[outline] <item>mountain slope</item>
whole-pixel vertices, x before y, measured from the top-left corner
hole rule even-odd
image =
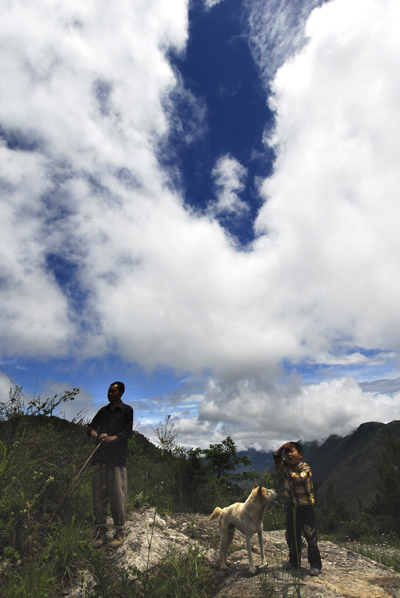
[[[368,506],[375,497],[376,492],[374,481],[377,477],[376,465],[378,452],[384,447],[386,437],[390,434],[400,440],[400,421],[396,420],[387,424],[376,422],[368,422],[360,425],[355,431],[344,437],[333,435],[327,438],[322,444],[315,441],[302,443],[304,451],[304,459],[312,468],[314,481],[322,484],[318,491],[320,498],[324,498],[328,482],[332,481],[335,490],[342,498],[350,510],[357,511],[360,499],[364,506]],[[259,452],[252,449],[248,451],[243,451],[237,454],[241,456],[246,455],[252,462],[251,469],[261,473],[271,467],[273,462],[271,453]]]

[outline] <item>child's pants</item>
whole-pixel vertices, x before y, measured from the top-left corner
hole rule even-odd
[[[287,541],[289,548],[289,561],[294,568],[299,568],[301,560],[301,532],[302,530],[308,545],[308,560],[310,567],[314,567],[320,569],[322,568],[321,558],[317,542],[317,537],[313,505],[306,505],[296,506],[289,504],[287,511],[287,517],[286,521],[287,527]]]

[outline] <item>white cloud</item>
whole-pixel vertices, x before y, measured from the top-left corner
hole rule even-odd
[[[346,2],[336,0],[313,12],[307,26],[309,42],[298,55],[279,70],[273,84],[274,95],[271,101],[276,109],[276,128],[272,141],[278,153],[273,176],[264,183],[263,192],[266,202],[259,215],[256,225],[259,233],[267,231],[278,255],[281,272],[280,292],[286,287],[288,299],[286,310],[292,315],[297,312],[303,340],[310,348],[341,342],[367,348],[397,348],[399,336],[398,310],[400,283],[396,274],[400,253],[400,242],[396,227],[400,214],[398,198],[400,179],[397,165],[400,157],[400,141],[392,133],[400,124],[400,114],[397,100],[400,89],[400,76],[395,57],[400,49],[396,30],[400,15],[395,2]]]
[[[276,70],[300,50],[306,43],[305,28],[309,14],[316,7],[322,4],[324,0],[304,0],[297,2],[290,0],[247,0],[247,5],[249,12],[249,28],[250,34],[249,41],[252,54],[265,79],[264,82],[267,87]]]
[[[234,213],[239,214],[249,208],[239,197],[239,193],[245,188],[244,181],[247,174],[247,169],[240,164],[236,159],[227,154],[218,159],[212,173],[216,189],[217,201],[209,205],[209,209],[212,214],[229,213]]]
[[[2,374],[0,374],[0,402],[4,403],[8,402],[9,395],[10,389],[14,390],[14,384],[12,384],[10,380],[6,375]]]
[[[200,405],[198,418],[176,418],[174,427],[178,432],[178,441],[187,446],[207,446],[211,442],[220,442],[228,435],[234,437],[240,451],[253,445],[268,451],[277,449],[286,440],[323,440],[332,434],[345,435],[353,431],[362,423],[368,421],[380,421],[386,423],[398,418],[400,403],[400,391],[392,396],[363,391],[353,378],[344,378],[326,381],[319,384],[307,385],[297,384],[295,380],[291,385],[280,385],[267,388],[254,381],[242,379],[235,384],[228,385],[211,380],[205,392],[204,400]]]
[[[395,132],[400,128],[399,5],[392,0],[335,0],[309,13],[318,2],[304,2],[300,13],[288,2],[271,18],[271,2],[254,1],[250,25],[251,45],[267,87],[276,68],[281,65],[272,83],[276,128],[268,140],[278,153],[273,175],[262,186],[263,205],[255,225],[259,236],[249,251],[240,253],[212,215],[200,216],[185,209],[182,196],[172,187],[168,172],[158,164],[158,150],[175,118],[170,109],[173,93],[185,98],[182,83],[165,57],[167,47],[183,52],[187,38],[187,1],[116,1],[106,6],[90,0],[84,3],[41,0],[31,4],[18,0],[4,7],[0,28],[5,47],[0,69],[3,86],[0,104],[2,179],[0,215],[2,262],[2,345],[5,355],[57,356],[74,354],[77,359],[114,353],[147,369],[163,363],[180,371],[212,371],[212,380],[200,409],[201,422],[186,416],[180,419],[186,435],[224,437],[226,430],[236,429],[240,443],[251,438],[263,446],[265,430],[273,430],[271,439],[347,429],[345,421],[358,424],[354,406],[363,399],[362,417],[384,419],[394,412],[395,405],[341,380],[287,394],[273,385],[283,360],[334,363],[362,363],[365,349],[379,349],[383,360],[399,347],[400,335],[398,308],[400,297],[399,176],[400,142]],[[239,196],[245,173],[239,162],[225,155],[215,171],[220,190],[217,206],[225,211],[242,207]],[[302,415],[301,404],[309,407],[307,415],[277,421],[288,411]],[[270,41],[277,47],[270,66],[265,62]],[[200,130],[203,107],[192,100]],[[253,430],[252,417],[264,424]],[[322,409],[318,396],[325,396],[326,408]],[[336,401],[341,391],[347,402]],[[188,128],[187,141],[196,133]]]
[[[90,245],[100,245],[107,253],[107,216],[115,209],[113,221],[117,228],[125,219],[125,209],[138,219],[146,218],[146,205],[162,192],[167,176],[158,168],[155,147],[155,141],[167,132],[168,124],[163,106],[164,98],[178,82],[164,55],[167,47],[183,50],[187,36],[187,6],[184,0],[165,2],[156,0],[136,3],[120,0],[103,7],[94,1],[65,3],[57,0],[42,0],[30,5],[19,0],[4,8],[0,31],[5,47],[0,67],[4,88],[0,104],[0,119],[3,142],[1,146],[3,203],[1,209],[3,307],[2,314],[2,341],[8,354],[43,355],[67,355],[79,333],[79,323],[97,328],[88,310],[76,313],[72,300],[74,293],[67,288],[61,288],[48,262],[49,255],[61,257],[67,267],[77,269],[73,283],[87,294],[97,290],[86,286],[85,273],[93,267]],[[115,257],[132,261],[132,248],[121,245]],[[104,275],[102,267],[96,275]],[[135,201],[137,210],[130,209]],[[132,187],[141,192],[131,193]]]
[[[204,6],[209,10],[216,5],[222,2],[224,0],[204,0]]]
[[[249,253],[238,253],[216,221],[187,212],[178,193],[168,189],[168,174],[157,165],[157,141],[169,131],[163,97],[180,84],[160,48],[169,43],[182,50],[187,37],[186,4],[177,0],[167,12],[162,0],[136,6],[120,1],[106,11],[95,10],[95,4],[48,4],[49,16],[43,20],[43,3],[27,6],[17,2],[7,9],[2,28],[9,41],[3,75],[9,81],[0,106],[1,121],[10,145],[2,148],[9,165],[4,178],[10,199],[2,205],[3,243],[6,254],[4,344],[10,354],[67,354],[72,350],[91,356],[111,350],[150,369],[161,362],[183,371],[213,367],[226,375],[253,375],[260,371],[277,372],[281,359],[314,359],[322,353],[338,355],[335,343],[393,350],[400,339],[397,312],[400,287],[397,275],[400,247],[396,226],[398,219],[398,140],[392,133],[398,123],[397,91],[399,86],[395,4],[388,2],[384,12],[378,3],[363,2],[362,18],[357,19],[359,3],[336,0],[313,12],[307,28],[308,44],[279,70],[273,84],[276,125],[273,141],[278,153],[274,175],[263,184],[265,203],[256,222],[260,236]],[[235,159],[224,155],[214,170],[221,191],[217,205],[226,209],[240,206],[238,197],[246,171]],[[48,267],[48,254],[62,257],[84,299],[76,307],[73,287],[57,285],[56,271]],[[21,146],[11,149],[13,136]]]

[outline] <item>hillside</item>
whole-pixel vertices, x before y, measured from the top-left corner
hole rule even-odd
[[[83,567],[95,575],[108,579],[108,560],[100,555],[91,544],[93,519],[91,500],[91,468],[85,465],[94,448],[92,440],[87,437],[84,422],[69,422],[53,416],[32,415],[17,412],[0,422],[0,466],[2,473],[2,484],[0,488],[0,558],[2,569],[0,580],[0,594],[9,598],[59,597]],[[201,513],[208,530],[208,517],[216,505],[224,506],[247,498],[247,491],[224,476],[216,476],[197,450],[183,451],[177,446],[173,452],[157,447],[140,434],[134,434],[129,443],[128,454],[128,511],[133,514],[149,507],[155,508],[157,512],[176,516],[187,513]],[[336,490],[348,501],[356,502],[359,496],[365,502],[374,495],[373,481],[376,455],[388,433],[400,438],[400,421],[385,425],[374,422],[361,425],[355,432],[344,438],[332,436],[321,445],[310,443],[305,444],[305,456],[314,469],[316,477],[326,484],[330,478],[334,481]],[[284,529],[284,509],[281,499],[277,499],[266,512],[263,529],[273,532]],[[252,469],[266,470],[271,464],[271,454],[252,451],[246,453],[252,462]],[[321,514],[324,520],[342,521],[333,510]],[[188,516],[187,533],[197,539],[198,533],[191,522],[192,516]],[[382,529],[379,522],[368,532],[381,537]],[[208,570],[206,584],[214,579],[215,569]],[[215,533],[211,539],[214,549],[219,545]],[[349,524],[340,531],[347,539]],[[164,581],[172,579],[169,571]],[[333,557],[326,555],[327,560],[334,562]],[[334,580],[330,576],[327,581],[332,584]]]
[[[386,424],[375,422],[369,422],[362,424],[352,433],[344,437],[333,435],[327,438],[322,444],[317,442],[303,442],[304,454],[304,460],[312,467],[314,481],[323,483],[318,493],[323,498],[329,481],[333,482],[335,490],[345,502],[348,508],[354,512],[358,511],[358,501],[361,500],[364,506],[368,506],[374,498],[376,493],[374,482],[376,475],[376,460],[378,452],[383,448],[386,436],[390,434],[397,439],[400,439],[400,421],[396,420]],[[247,456],[252,462],[251,468],[260,473],[273,466],[272,454],[250,450],[237,453],[241,456]]]
[[[377,476],[376,465],[378,452],[384,447],[385,439],[389,434],[400,440],[400,421],[396,420],[386,424],[375,422],[364,423],[353,433],[343,438],[333,437],[328,438],[320,447],[310,451],[308,461],[313,469],[316,481],[323,482],[320,493],[323,498],[329,479],[333,483],[335,488],[351,510],[358,511],[358,501],[361,500],[363,506],[369,506],[376,494],[374,481]]]

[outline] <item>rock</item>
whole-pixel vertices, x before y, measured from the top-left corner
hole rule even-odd
[[[190,547],[197,546],[212,565],[210,574],[213,578],[213,593],[209,595],[218,598],[252,598],[277,595],[294,596],[300,595],[305,598],[400,598],[400,575],[387,567],[328,541],[319,542],[323,568],[319,577],[312,577],[308,575],[307,548],[302,551],[302,566],[299,572],[284,572],[281,565],[287,560],[287,549],[283,531],[264,532],[266,566],[260,567],[260,554],[257,537],[253,538],[254,559],[257,570],[255,576],[249,575],[247,550],[244,537],[237,531],[234,541],[235,551],[229,557],[231,564],[227,570],[221,570],[217,564],[219,543],[218,525],[217,521],[209,522],[207,516],[196,514],[179,514],[159,516],[154,509],[140,509],[133,512],[127,526],[125,543],[115,551],[106,547],[100,550],[111,570],[117,567],[124,568],[131,577],[133,567],[142,572],[156,567],[165,556],[172,552],[186,553]],[[82,598],[84,594],[82,582],[80,578],[68,594],[68,598]],[[88,572],[82,572],[86,583],[93,581]]]

